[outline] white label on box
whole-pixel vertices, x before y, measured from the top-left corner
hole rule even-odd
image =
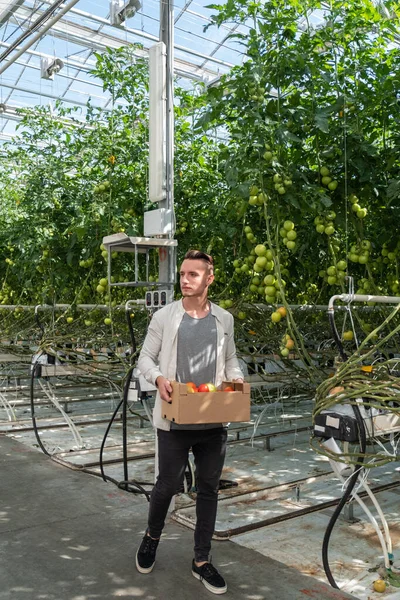
[[[339,426],[340,420],[337,418],[329,416],[327,416],[326,423],[327,426],[339,429]]]
[[[314,429],[317,431],[325,432],[325,428],[324,426],[316,425],[315,424]]]

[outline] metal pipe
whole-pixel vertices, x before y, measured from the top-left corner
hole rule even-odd
[[[69,66],[82,70],[86,70],[89,72],[95,65],[95,60],[87,64],[81,63],[77,61],[72,60],[63,58],[64,65]],[[42,58],[53,58],[53,56],[45,53],[32,50],[27,50],[26,53],[30,55],[35,56]],[[0,47],[4,47],[8,48],[12,45],[0,40]]]
[[[176,50],[201,58],[213,63],[224,66],[230,69],[236,66],[232,63],[227,62],[221,59],[216,58],[180,45],[175,45]],[[89,19],[93,21],[104,25],[111,26],[110,22],[109,20],[75,8],[72,13]],[[154,42],[160,41],[158,37],[152,34],[147,33],[141,30],[127,27],[124,27],[123,31]],[[49,4],[49,0],[44,1]]]
[[[380,296],[371,295],[349,294],[342,294],[338,295],[335,295],[330,298],[328,305],[328,311],[333,312],[334,310],[334,304],[336,300],[340,300],[347,303],[355,301],[356,302],[370,302],[390,304],[400,304],[400,297]]]
[[[30,94],[33,94],[56,100],[60,100],[60,96],[49,93],[42,90],[38,91],[31,89],[5,83],[2,81],[1,85],[2,87]],[[83,102],[76,100],[66,98],[62,97],[63,102],[83,107],[87,107],[87,102]],[[101,97],[88,94],[88,96],[96,98],[101,99]],[[73,90],[77,93],[82,93],[77,90]],[[106,112],[110,112],[110,110],[104,109]],[[1,114],[7,116],[7,112]]]
[[[0,68],[0,75],[5,71],[28,49],[38,40],[56,23],[80,0],[72,0],[62,8],[59,13],[48,21],[43,28],[39,31],[24,45]]]

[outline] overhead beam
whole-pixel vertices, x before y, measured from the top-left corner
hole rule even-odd
[[[67,19],[62,19],[60,23],[52,29],[52,34],[58,37],[83,44],[87,47],[91,45],[101,50],[108,46],[114,48],[128,45],[132,45],[136,41],[123,39],[119,37],[106,33],[97,34],[95,30],[85,26],[79,25],[72,21]],[[174,66],[174,70],[177,75],[188,78],[197,80],[206,81],[215,77],[219,71],[209,68],[205,68],[193,63],[175,57]],[[175,44],[175,51],[179,51],[199,58],[208,63],[208,61],[221,67],[225,67],[227,71],[235,65],[222,60],[177,44]],[[110,22],[106,19],[97,16],[78,9],[72,9],[70,13],[90,20],[97,23],[111,27]],[[158,37],[140,30],[126,27],[124,27],[123,32],[154,43],[158,41]],[[18,14],[25,18],[29,16],[29,10],[24,6],[20,9]],[[148,56],[148,51],[146,48],[142,54]],[[47,4],[49,0],[44,0]]]
[[[42,28],[38,31],[8,60],[2,65],[0,65],[0,75],[4,72],[28,49],[62,18],[62,16],[68,12],[79,0],[72,0],[67,4],[63,6],[57,14],[48,20]]]
[[[0,12],[0,28],[6,23],[8,22],[12,14],[14,14],[22,4],[23,4],[24,0],[11,0]]]

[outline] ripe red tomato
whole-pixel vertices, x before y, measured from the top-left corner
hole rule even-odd
[[[198,387],[198,392],[209,392],[209,388],[207,384],[200,384]]]
[[[217,391],[217,389],[215,385],[211,383],[206,383],[204,384],[200,384],[198,388],[198,392],[213,392]]]
[[[227,386],[222,390],[225,392],[231,392],[235,391],[233,387],[231,386]]]

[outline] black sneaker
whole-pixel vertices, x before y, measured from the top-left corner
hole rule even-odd
[[[145,574],[151,572],[154,567],[157,548],[159,541],[158,539],[153,539],[146,534],[143,538],[142,542],[137,552],[136,557],[136,566],[138,571]]]
[[[224,594],[227,590],[227,586],[225,581],[222,576],[218,573],[217,569],[209,561],[200,567],[196,566],[194,559],[193,558],[192,567],[192,574],[195,578],[200,580],[209,591],[215,594]]]

